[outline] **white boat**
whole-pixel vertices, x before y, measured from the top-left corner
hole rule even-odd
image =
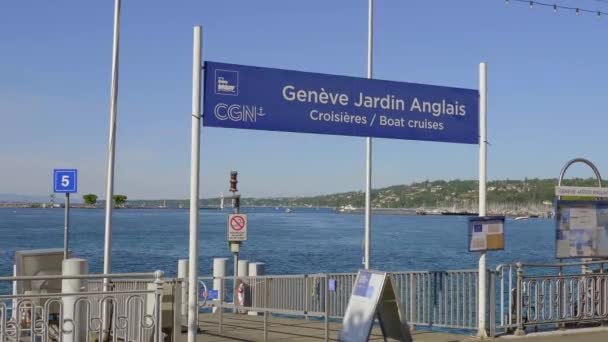
[[[522,216],[518,217],[516,217],[513,219],[517,221],[522,220],[526,220],[530,218],[529,216]]]
[[[291,213],[292,211],[292,209],[288,208],[286,208],[285,212],[287,213]]]
[[[358,208],[356,208],[349,204],[349,205],[343,206],[338,210],[341,212],[347,212],[354,211]]]

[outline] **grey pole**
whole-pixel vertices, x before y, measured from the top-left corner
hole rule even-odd
[[[479,128],[480,132],[479,149],[479,217],[487,216],[487,201],[486,197],[487,191],[487,95],[487,63],[480,63],[479,68]],[[478,304],[478,329],[477,338],[488,338],[486,327],[487,297],[487,283],[486,279],[487,273],[487,268],[486,251],[481,253],[478,264],[478,291],[479,295]],[[494,310],[494,308],[489,309]]]
[[[68,247],[69,239],[69,214],[70,208],[70,194],[66,192],[65,209],[64,231],[64,260],[69,258],[68,257],[68,251],[69,245]]]
[[[371,137],[366,137],[366,184],[365,207],[365,241],[364,245],[365,269],[370,269],[371,229],[371,201],[372,179],[372,141]],[[373,0],[369,0],[368,7],[368,56],[367,75],[368,79],[372,79],[373,63]]]
[[[111,249],[112,215],[112,201],[114,188],[115,150],[117,109],[118,87],[119,51],[120,25],[120,18],[121,0],[115,0],[114,17],[113,42],[111,94],[108,151],[106,190],[105,227],[104,240],[104,259],[103,270],[104,274],[111,274]],[[103,307],[102,324],[103,335],[101,340],[106,340],[108,337],[110,308],[107,301]],[[104,283],[103,290],[108,291],[109,279],[104,278]]]
[[[112,201],[114,189],[115,153],[116,128],[117,112],[118,82],[119,50],[120,16],[120,12],[121,0],[115,0],[114,28],[113,39],[112,72],[110,111],[110,116],[107,169],[106,194],[105,223],[104,250],[104,263],[103,270],[105,274],[111,273],[111,251]]]
[[[236,251],[233,251],[233,308],[233,312],[236,313],[238,312],[237,307],[237,301],[238,297],[237,294],[238,286],[237,282],[238,278],[238,268],[239,254],[238,250],[240,249],[240,242],[230,242],[230,244],[235,244],[234,249],[231,245],[232,250],[236,249]],[[233,210],[234,214],[239,214],[239,207],[236,203],[236,196],[233,191]]]
[[[198,258],[199,254],[198,247],[199,217],[199,182],[200,160],[200,136],[201,114],[201,79],[202,57],[202,30],[201,26],[195,26],[193,30],[193,37],[192,102],[191,125],[191,151],[190,206],[189,213],[190,217],[189,228],[189,244],[188,315],[188,342],[196,342],[198,331],[198,283],[197,279],[198,271]]]

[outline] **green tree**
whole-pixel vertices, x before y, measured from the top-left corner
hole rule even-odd
[[[95,206],[97,202],[98,196],[94,194],[85,194],[87,195],[83,195],[83,200],[84,200],[86,205],[91,206]]]
[[[127,196],[123,195],[114,195],[113,198],[115,207],[124,207],[125,204],[127,199]]]

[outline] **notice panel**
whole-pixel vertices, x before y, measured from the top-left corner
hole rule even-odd
[[[556,204],[556,222],[557,226],[556,241],[556,258],[564,258],[601,257],[608,257],[608,201],[573,201],[559,200]]]
[[[479,94],[477,90],[360,78],[210,62],[206,62],[204,82],[204,126],[356,136],[477,144],[479,140],[478,118]]]
[[[505,243],[504,240],[504,217],[500,216],[493,217],[469,217],[468,226],[469,224],[469,251],[473,252],[493,250],[504,250]]]

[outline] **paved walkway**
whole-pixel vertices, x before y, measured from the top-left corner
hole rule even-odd
[[[226,313],[223,317],[223,334],[219,334],[218,315],[203,314],[199,315],[199,325],[202,331],[199,335],[199,341],[212,342],[221,342],[232,341],[251,342],[264,341],[264,324],[262,316],[237,315]],[[274,317],[269,320],[268,341],[319,342],[324,340],[324,325],[322,321],[314,320],[279,318]],[[523,337],[510,336],[497,338],[498,341],[547,342],[557,341],[562,342],[608,342],[608,329],[582,329],[559,332],[531,334]],[[471,336],[425,331],[416,331],[411,334],[415,342],[452,342],[479,341]],[[337,341],[340,323],[330,323],[330,340]],[[382,335],[379,329],[375,328],[369,341],[383,341]]]

